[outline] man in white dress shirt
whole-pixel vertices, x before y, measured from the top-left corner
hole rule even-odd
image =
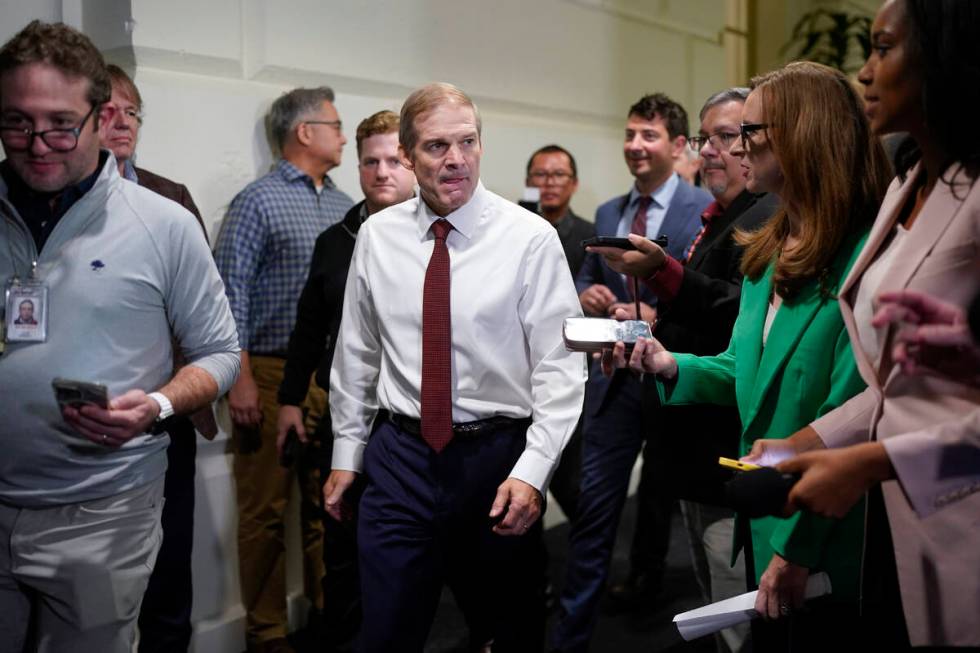
[[[492,643],[495,651],[526,648],[520,619],[523,557],[534,551],[527,533],[541,515],[547,485],[578,419],[584,394],[584,356],[565,351],[561,335],[562,320],[582,313],[557,233],[546,221],[485,189],[480,182],[481,126],[478,110],[465,93],[448,84],[430,84],[410,94],[401,111],[400,152],[418,179],[420,196],[376,214],[360,230],[347,283],[342,322],[331,374],[331,412],[335,439],[331,474],[324,487],[325,508],[337,520],[347,515],[342,497],[359,473],[365,474],[366,486],[359,506],[358,538],[365,610],[361,651],[422,651],[444,582],[450,586],[470,626],[473,649]]]

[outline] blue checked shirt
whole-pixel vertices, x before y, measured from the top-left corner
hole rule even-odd
[[[285,355],[290,334],[296,319],[297,302],[307,278],[315,242],[319,234],[342,219],[353,203],[349,196],[337,189],[329,177],[325,177],[322,191],[317,195],[312,179],[289,162],[281,159],[272,171],[247,186],[232,201],[216,242],[215,257],[238,328],[241,349],[254,354]]]

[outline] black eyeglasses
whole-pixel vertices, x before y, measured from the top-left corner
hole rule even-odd
[[[719,151],[728,150],[732,142],[739,137],[739,133],[719,131],[708,136],[697,135],[688,137],[688,142],[690,146],[694,151],[699,152],[706,143],[710,143],[712,147]]]
[[[56,152],[71,152],[77,147],[80,134],[84,126],[95,110],[96,106],[94,104],[77,127],[69,128],[56,128],[40,131],[25,127],[5,125],[0,125],[0,139],[8,149],[16,151],[24,151],[31,148],[35,137],[40,137],[47,147]]]
[[[342,132],[342,121],[340,120],[331,121],[313,120],[302,121],[306,124],[321,124],[330,126],[336,129],[338,133]]]
[[[741,145],[743,150],[748,150],[751,139],[751,134],[771,126],[767,123],[740,123],[740,133]]]
[[[546,183],[549,179],[558,184],[564,184],[573,177],[572,173],[564,171],[532,171],[529,175],[530,178],[537,183],[542,184]]]

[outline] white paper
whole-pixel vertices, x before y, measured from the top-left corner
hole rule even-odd
[[[757,591],[753,591],[676,615],[673,620],[684,640],[688,641],[755,618],[759,615],[754,608]],[[825,572],[809,575],[805,593],[806,599],[811,599],[831,593],[831,581]]]

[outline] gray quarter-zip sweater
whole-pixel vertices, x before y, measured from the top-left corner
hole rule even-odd
[[[0,179],[0,284],[5,285],[13,275],[26,278],[35,259],[39,279],[48,286],[48,341],[8,343],[0,359],[0,502],[19,507],[39,507],[68,504],[111,496],[157,479],[165,472],[168,436],[139,435],[117,450],[90,442],[65,424],[51,389],[52,378],[61,377],[106,384],[111,398],[136,388],[152,393],[173,376],[172,336],[179,343],[187,361],[211,374],[223,395],[235,381],[240,366],[237,333],[219,275],[195,218],[179,205],[137,185],[126,182],[119,176],[115,160],[110,154],[92,188],[69,209],[54,228],[39,256],[27,225],[7,200],[7,187]]]

